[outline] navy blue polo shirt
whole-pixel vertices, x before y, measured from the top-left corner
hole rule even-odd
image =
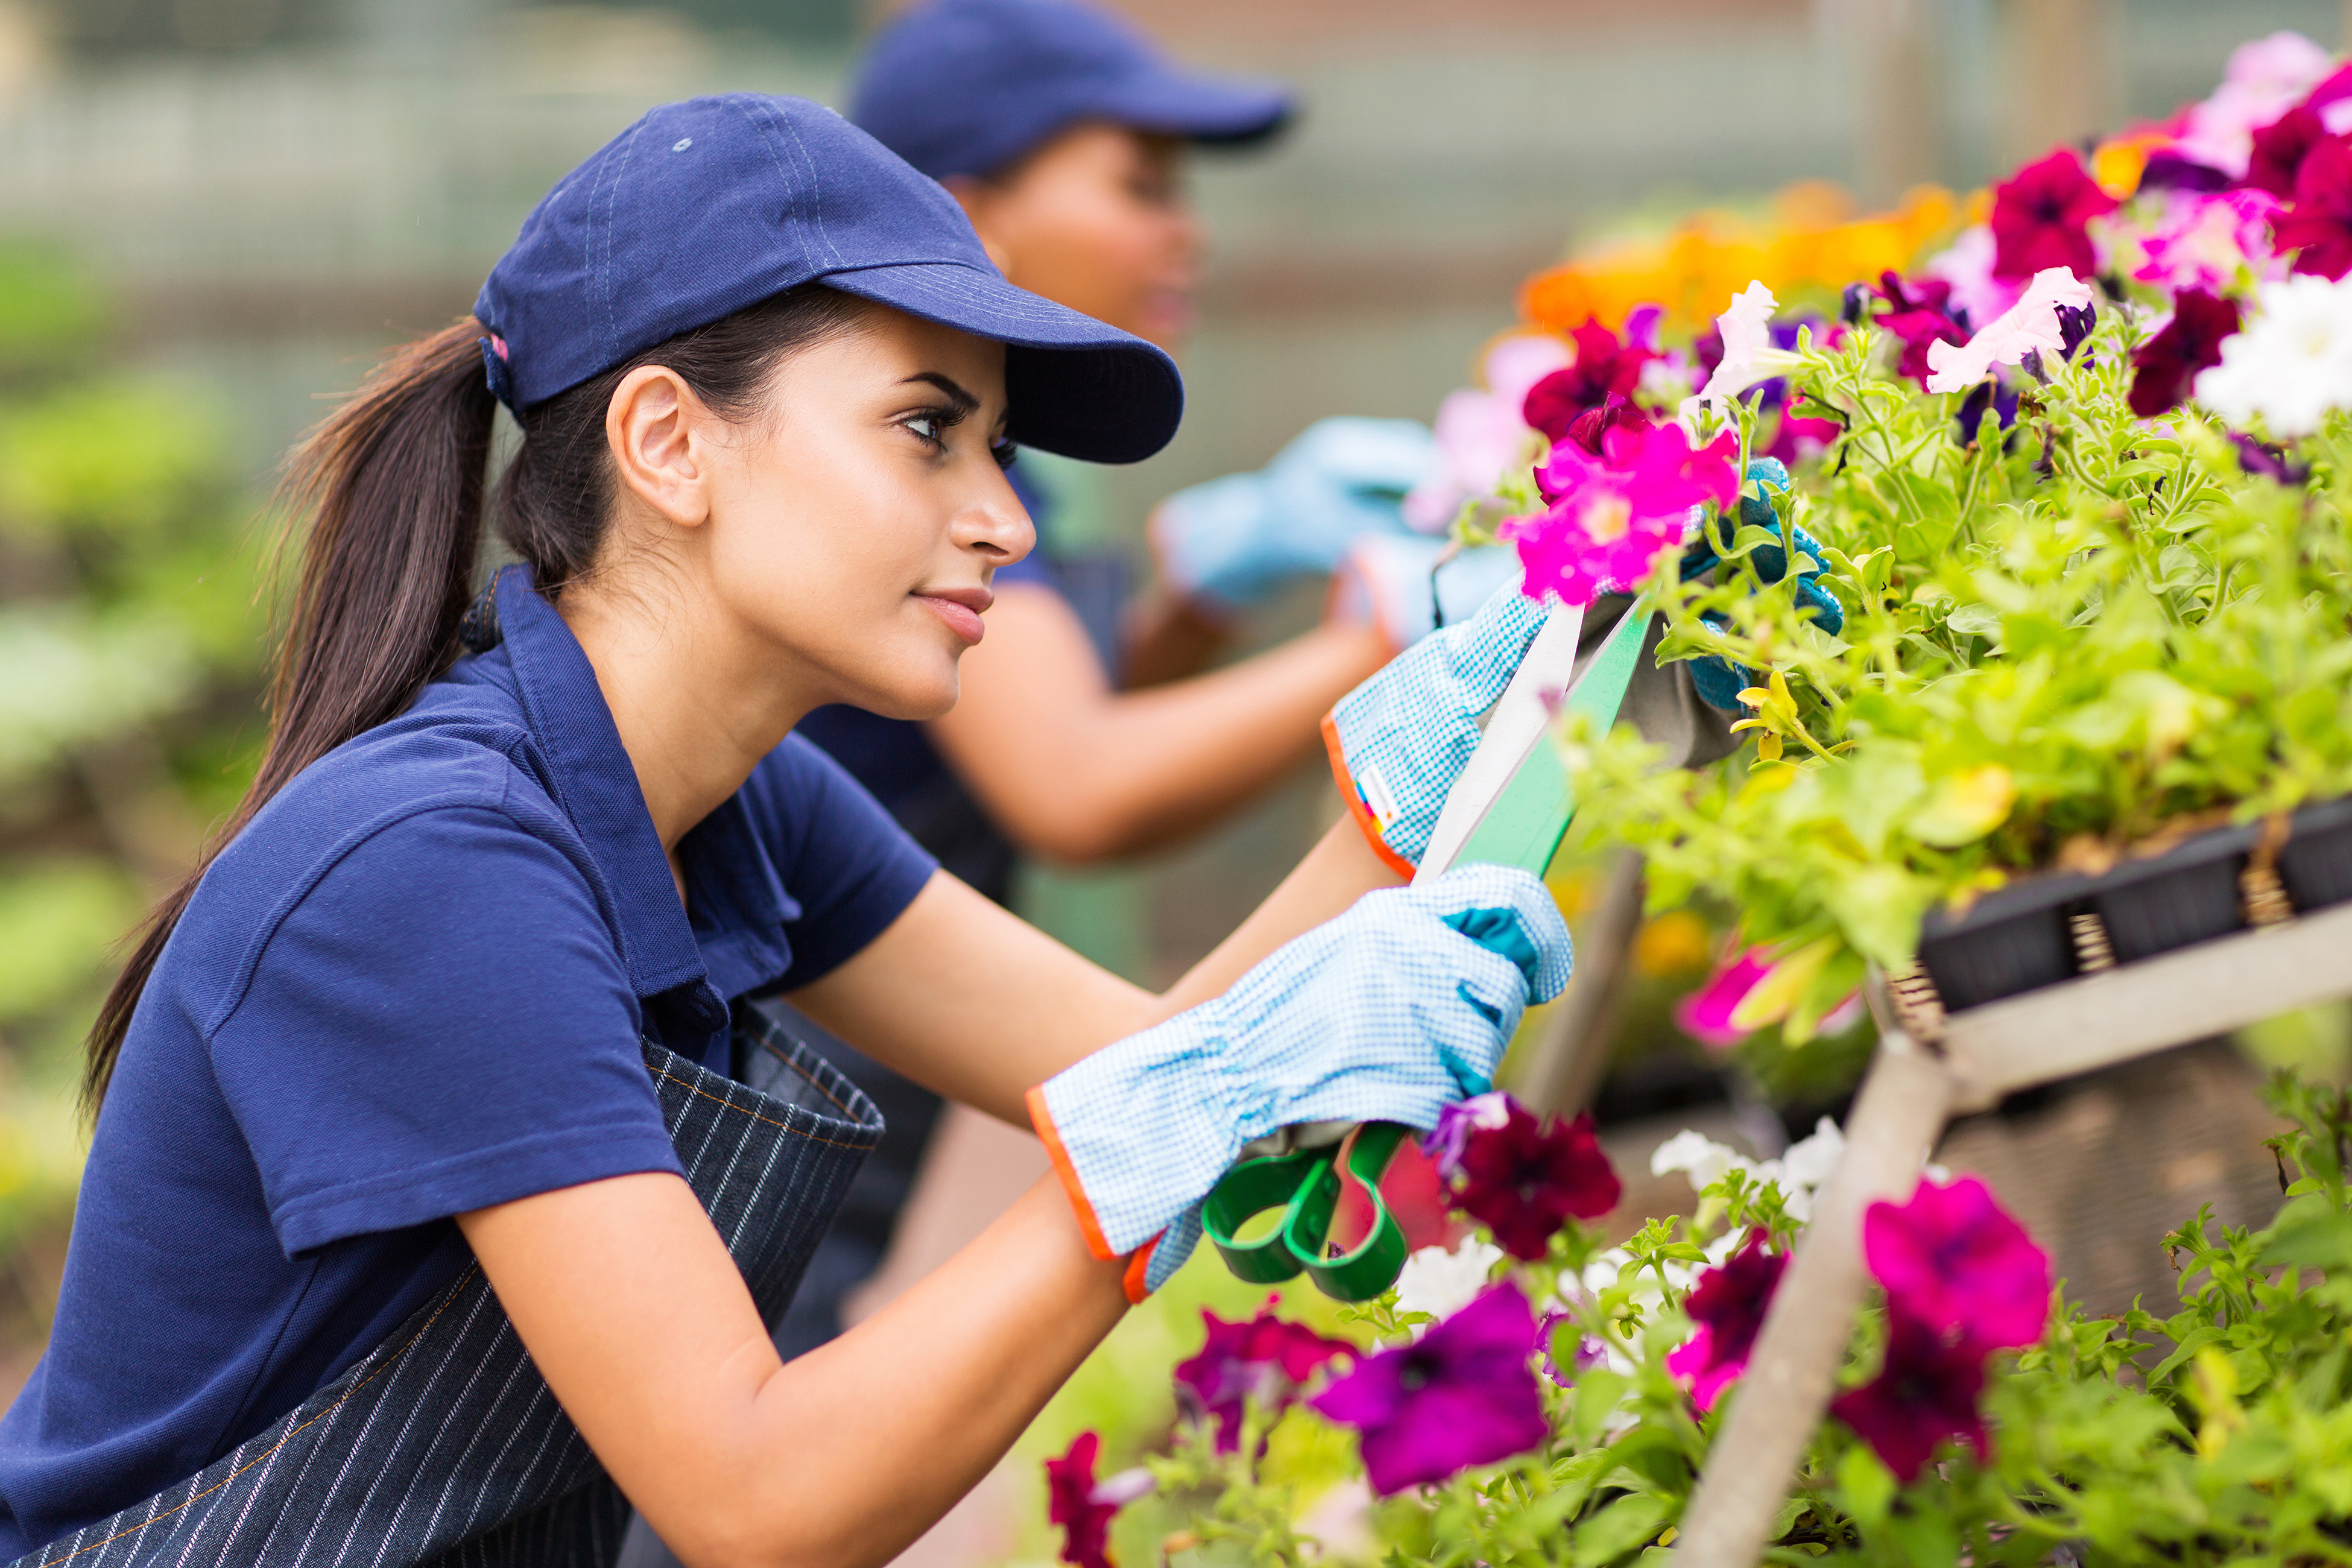
[[[499,582],[501,646],[461,661],[400,718],[358,737],[298,775],[212,863],[140,1001],[94,1134],[50,1347],[0,1426],[0,1561],[10,1559],[194,1474],[332,1379],[455,1276],[469,1257],[453,1215],[623,1173],[680,1170],[639,1052],[640,1035],[726,1071],[730,998],[809,984],[861,950],[913,900],[934,865],[835,763],[791,737],[680,844],[689,898],[683,910],[631,765],[582,647],[518,567]]]

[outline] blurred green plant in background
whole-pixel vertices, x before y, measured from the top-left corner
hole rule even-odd
[[[242,793],[264,731],[258,704],[265,619],[257,601],[260,554],[224,418],[204,394],[115,367],[108,304],[68,256],[36,243],[0,241],[0,1256],[28,1320],[16,1338],[37,1337],[48,1311],[48,1281],[26,1248],[54,1244],[70,1210],[84,1141],[71,1094],[80,1038],[113,972],[116,944],[191,860],[203,836]],[[17,1307],[0,1290],[0,1320]]]

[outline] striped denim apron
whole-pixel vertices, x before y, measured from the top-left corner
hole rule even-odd
[[[610,1568],[619,1552],[631,1510],[541,1379],[476,1264],[353,1366],[284,1417],[198,1474],[142,1502],[17,1559],[9,1568]],[[761,1015],[739,1008],[736,1042],[750,1084],[718,1076],[650,1042],[644,1054],[681,1162],[768,1322],[779,1318],[864,1156],[882,1133],[882,1117],[855,1085]]]

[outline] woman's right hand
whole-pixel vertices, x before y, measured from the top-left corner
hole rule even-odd
[[[1486,1089],[1526,1005],[1556,995],[1571,972],[1570,933],[1540,880],[1515,868],[1469,865],[1423,884],[1367,894],[1343,915],[1292,941],[1256,965],[1222,995],[1092,1054],[1030,1092],[1030,1110],[1097,1257],[1125,1257],[1167,1233],[1148,1259],[1149,1285],[1167,1277],[1198,1235],[1192,1209],[1246,1143],[1285,1126],[1319,1121],[1386,1121],[1427,1129],[1445,1103]],[[1129,1295],[1139,1300],[1143,1283],[1131,1269]]]

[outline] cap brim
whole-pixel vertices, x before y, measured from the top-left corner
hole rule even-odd
[[[1273,135],[1288,121],[1296,103],[1290,89],[1276,82],[1165,69],[1129,77],[1105,88],[1092,108],[1098,116],[1136,129],[1175,135],[1200,142],[1233,145],[1258,141]]]
[[[1007,345],[1008,436],[1020,444],[1087,461],[1128,464],[1154,455],[1171,439],[1181,421],[1184,398],[1181,375],[1170,356],[1153,344],[1016,287],[979,268],[953,262],[928,262],[866,268],[829,273],[817,279],[824,285]]]

